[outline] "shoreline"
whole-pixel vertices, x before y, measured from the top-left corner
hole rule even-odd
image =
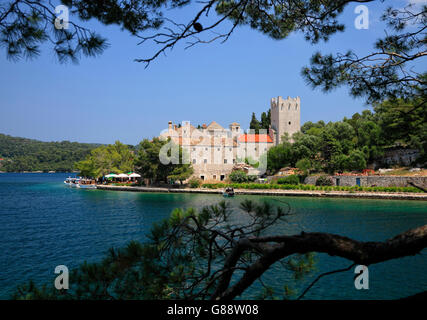
[[[358,192],[336,191],[325,191],[289,190],[276,190],[235,189],[235,195],[253,195],[276,196],[290,196],[332,198],[375,199],[402,200],[410,200],[427,201],[427,194],[413,193],[400,193],[396,192],[392,193],[378,192]],[[139,192],[164,193],[193,193],[216,194],[222,194],[224,190],[220,189],[188,188],[182,188],[146,187],[114,186],[97,185],[97,189],[102,190],[118,191]]]

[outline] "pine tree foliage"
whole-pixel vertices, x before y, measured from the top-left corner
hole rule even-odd
[[[69,29],[59,29],[55,28],[55,20],[57,16],[55,12],[55,6],[49,1],[39,0],[35,1],[21,0],[16,0],[12,1],[3,1],[0,5],[0,46],[4,47],[8,59],[15,61],[22,59],[32,59],[38,56],[41,52],[41,46],[49,43],[59,62],[70,62],[77,63],[81,55],[95,57],[101,54],[108,46],[106,39],[85,27],[69,21]]]
[[[65,0],[61,2],[69,7],[71,15],[78,22],[70,21],[70,30],[58,30],[53,27],[55,17],[54,6],[46,0],[31,1],[25,0],[10,0],[0,4],[0,41],[10,59],[31,58],[39,55],[41,43],[51,43],[59,61],[78,61],[79,55],[98,56],[107,46],[106,40],[84,26],[85,22],[93,18],[106,25],[117,25],[139,39],[139,43],[154,42],[158,49],[152,54],[134,60],[147,65],[183,41],[187,48],[199,44],[208,44],[218,40],[227,41],[237,27],[248,26],[271,38],[281,40],[296,32],[302,33],[307,41],[314,43],[329,40],[334,34],[344,31],[344,24],[339,19],[345,8],[354,3],[370,3],[376,0],[285,0],[265,1],[243,0],[210,0],[201,2],[188,0],[111,0],[103,1],[81,0]],[[383,14],[382,19],[386,25],[385,35],[373,45],[372,53],[362,56],[352,49],[344,53],[328,54],[317,52],[311,59],[310,65],[302,69],[302,75],[309,85],[327,92],[341,86],[348,86],[351,96],[364,98],[369,103],[376,103],[383,100],[407,99],[419,96],[419,88],[425,92],[426,72],[419,69],[426,57],[425,49],[427,21],[427,5],[418,4],[404,7],[389,7]],[[187,21],[176,21],[175,11],[188,6],[194,10],[194,15]],[[204,27],[195,30],[196,24]]]

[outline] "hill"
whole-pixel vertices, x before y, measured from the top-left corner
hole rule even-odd
[[[0,163],[0,171],[14,172],[31,171],[58,171],[69,172],[75,170],[74,165],[75,162],[83,160],[90,152],[93,149],[100,146],[100,144],[79,143],[66,141],[56,142],[44,142],[32,139],[23,138],[0,134]]]

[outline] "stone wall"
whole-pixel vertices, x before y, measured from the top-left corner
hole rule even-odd
[[[357,186],[357,179],[360,179],[360,186],[364,186],[368,187],[372,186],[389,187],[394,186],[399,187],[403,187],[410,186],[407,182],[412,182],[424,188],[427,188],[427,177],[397,176],[361,176],[331,176],[334,185],[345,186]],[[305,179],[305,183],[314,185],[318,177],[319,176],[310,176]]]
[[[197,164],[193,166],[194,172],[193,176],[202,180],[206,182],[214,180],[217,181],[223,181],[228,177],[232,170],[234,165],[232,164]]]

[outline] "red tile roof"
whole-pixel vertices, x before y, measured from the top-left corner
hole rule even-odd
[[[264,143],[273,143],[273,141],[269,135],[267,134],[243,134],[238,137],[238,141],[240,142],[253,143],[263,142]]]

